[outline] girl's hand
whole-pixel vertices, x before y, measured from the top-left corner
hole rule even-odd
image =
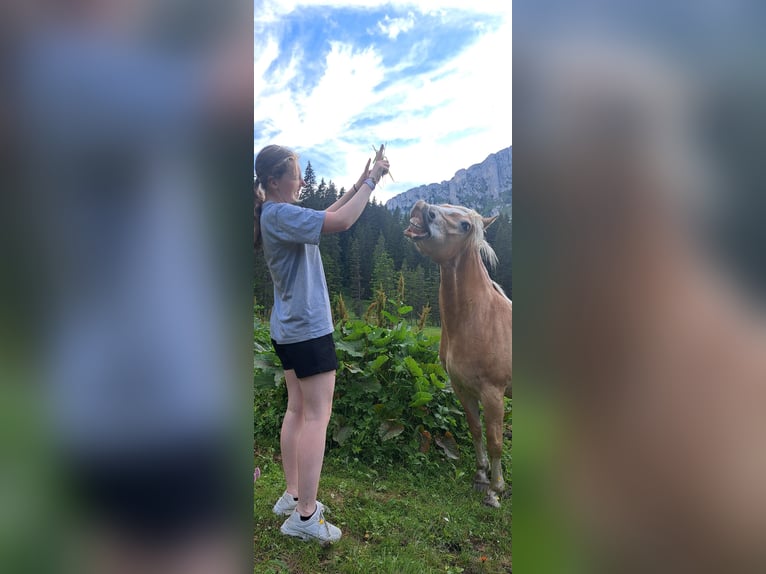
[[[355,190],[358,190],[367,178],[371,177],[370,173],[370,169],[371,159],[368,159],[365,167],[362,174],[357,181],[354,186]]]
[[[376,184],[380,179],[383,175],[387,174],[390,166],[390,164],[387,159],[383,159],[376,162],[371,171],[369,177],[371,177]]]

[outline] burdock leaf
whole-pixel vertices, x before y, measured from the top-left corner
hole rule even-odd
[[[460,459],[458,446],[454,438],[451,433],[447,432],[444,437],[436,436],[434,441],[444,452],[447,457],[456,460]]]
[[[399,435],[404,431],[404,427],[402,424],[391,421],[384,421],[380,426],[378,431],[382,441],[386,441]]]

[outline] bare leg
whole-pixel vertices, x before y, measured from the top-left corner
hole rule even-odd
[[[285,370],[285,376],[288,393],[288,400],[287,409],[282,424],[280,440],[283,470],[285,475],[287,492],[294,497],[299,497],[299,480],[298,457],[299,443],[302,432],[304,420],[303,405],[303,396],[299,381],[294,370]]]
[[[303,398],[303,424],[298,443],[297,463],[298,467],[298,483],[299,499],[297,510],[304,516],[310,514],[315,510],[318,487],[323,461],[327,428],[331,414],[335,380],[335,370],[298,380]]]

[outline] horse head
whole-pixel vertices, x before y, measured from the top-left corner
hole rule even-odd
[[[497,216],[489,218],[483,217],[475,211],[466,207],[447,204],[437,205],[430,205],[423,200],[418,200],[411,210],[409,225],[403,233],[413,241],[418,251],[440,264],[453,260],[468,249],[479,252],[484,260],[492,267],[498,262],[494,251],[485,238],[485,229],[496,220]]]

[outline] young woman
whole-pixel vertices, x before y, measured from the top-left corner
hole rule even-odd
[[[371,170],[369,159],[359,179],[346,194],[323,212],[295,205],[304,186],[297,154],[287,148],[271,144],[260,151],[255,161],[255,244],[261,244],[274,284],[274,303],[270,323],[272,342],[284,368],[288,395],[288,404],[281,431],[281,451],[287,489],[272,509],[276,514],[289,516],[280,528],[283,534],[324,543],[336,542],[341,536],[340,529],[324,520],[323,506],[316,498],[324,454],[326,431],[331,413],[337,363],[332,333],[334,329],[327,286],[318,245],[322,234],[344,232],[359,218],[381,176],[387,172],[389,164],[386,160],[377,161]]]

